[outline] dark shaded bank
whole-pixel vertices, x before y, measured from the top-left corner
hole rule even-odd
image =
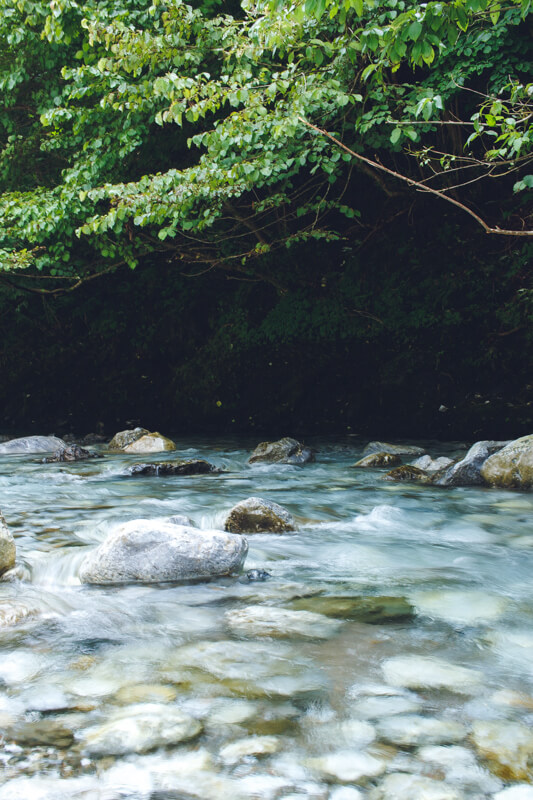
[[[503,438],[519,436],[533,428],[531,244],[480,234],[466,219],[436,215],[434,209],[411,220],[406,212],[375,230],[357,251],[346,241],[282,252],[261,264],[262,281],[250,274],[239,281],[216,268],[195,277],[184,276],[184,266],[162,262],[143,265],[133,272],[124,269],[61,297],[44,297],[2,284],[0,290],[1,380],[0,389],[0,427],[6,430],[86,432],[101,423],[109,433],[139,419],[147,428],[177,431],[258,432],[266,434],[342,431],[392,437]]]

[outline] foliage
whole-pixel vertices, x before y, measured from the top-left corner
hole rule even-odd
[[[356,153],[364,153],[407,178],[419,177],[443,196],[466,192],[486,177],[499,178],[504,196],[494,222],[506,216],[520,228],[530,183],[532,94],[527,31],[530,15],[529,0],[459,0],[423,3],[407,0],[298,0],[289,6],[279,0],[247,0],[239,14],[230,5],[207,3],[194,8],[178,0],[79,0],[0,0],[0,81],[4,102],[0,115],[0,268],[21,283],[45,291],[62,291],[123,264],[133,267],[147,257],[199,265],[192,272],[216,267],[246,279],[266,280],[283,293],[292,279],[275,268],[276,252],[309,241],[364,240],[376,226],[375,208],[369,211],[357,172],[370,170],[301,122],[306,119],[339,136]],[[370,169],[385,200],[408,189]],[[404,197],[399,201],[405,211],[411,202]]]

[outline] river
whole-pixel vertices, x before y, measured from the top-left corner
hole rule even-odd
[[[14,621],[0,628],[0,800],[60,800],[64,798],[154,800],[260,798],[266,800],[476,800],[533,798],[529,761],[533,761],[533,563],[532,494],[480,488],[447,489],[382,481],[384,470],[351,470],[365,443],[355,438],[313,441],[317,462],[304,466],[246,464],[256,442],[231,440],[196,441],[177,439],[179,458],[204,458],[224,470],[219,474],[180,477],[127,477],[126,467],[145,458],[114,453],[89,462],[41,464],[36,456],[0,456],[0,508],[16,540],[20,579],[0,582],[0,622]],[[201,528],[220,528],[230,507],[253,494],[286,506],[298,522],[296,533],[249,535],[249,551],[242,576],[186,585],[82,586],[76,576],[82,559],[120,522],[185,514]],[[176,710],[196,725],[196,734],[171,740]],[[467,445],[422,443],[432,455],[455,455]],[[114,724],[109,754],[91,744]],[[251,569],[267,570],[266,580],[249,580]],[[161,732],[152,718],[167,720]]]

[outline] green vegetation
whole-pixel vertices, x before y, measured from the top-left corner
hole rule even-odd
[[[53,377],[40,413],[31,399],[37,375],[76,375],[77,386],[84,386],[82,365],[102,382],[103,397],[122,414],[139,415],[165,380],[161,403],[188,418],[245,426],[261,412],[266,424],[302,413],[302,422],[314,418],[308,396],[320,380],[329,422],[390,410],[382,394],[408,380],[411,388],[397,410],[403,415],[488,390],[495,377],[525,404],[527,354],[530,350],[533,156],[532,18],[529,0],[461,0],[421,3],[410,0],[246,0],[241,5],[227,1],[100,0],[0,0],[0,330],[3,337],[4,398],[10,423],[77,403]],[[121,390],[109,368],[123,357],[128,361]],[[92,395],[85,415],[100,420],[102,400]],[[135,399],[122,396],[135,385],[144,387]],[[509,346],[522,354],[525,364],[509,358]],[[264,391],[265,380],[283,397]]]

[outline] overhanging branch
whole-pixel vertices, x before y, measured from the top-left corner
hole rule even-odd
[[[374,169],[382,171],[404,182],[420,191],[434,195],[447,202],[452,204],[471,216],[484,229],[487,234],[496,234],[508,236],[529,237],[533,238],[533,230],[520,230],[522,231],[502,229],[498,227],[490,227],[480,216],[467,206],[442,192],[386,167],[379,163],[357,153],[351,149],[333,135],[311,123],[303,117],[299,116],[298,119],[304,124],[316,132],[328,138],[356,159]]]

